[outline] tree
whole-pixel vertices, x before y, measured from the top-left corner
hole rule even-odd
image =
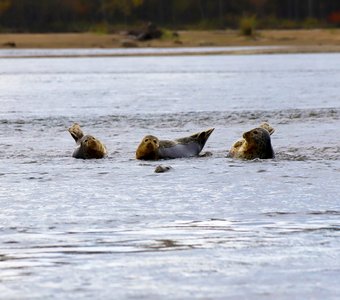
[[[102,0],[101,6],[101,10],[102,10],[105,16],[110,16],[122,13],[125,18],[129,16],[134,8],[135,8],[142,5],[143,4],[143,0]]]
[[[12,1],[10,0],[0,0],[0,15],[7,11],[11,6],[12,5]]]

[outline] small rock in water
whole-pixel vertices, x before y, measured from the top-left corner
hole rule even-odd
[[[211,157],[213,155],[212,152],[207,151],[207,152],[204,153],[199,155],[199,157]]]
[[[172,168],[171,166],[158,165],[155,169],[155,171],[153,172],[158,173],[162,173],[170,171]]]

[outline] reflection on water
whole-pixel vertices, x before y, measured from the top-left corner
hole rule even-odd
[[[340,271],[336,263],[339,259],[340,209],[338,198],[340,174],[339,116],[340,112],[338,88],[340,55],[237,56],[132,58],[50,59],[26,59],[0,60],[0,142],[0,201],[1,205],[0,240],[0,294],[6,299],[17,299],[80,298],[159,299],[208,298],[215,299],[266,298],[270,299],[317,298],[336,299],[340,292],[337,282]],[[216,128],[204,148],[213,155],[197,158],[169,160],[172,171],[159,175],[153,171],[160,162],[141,162],[134,159],[135,149],[144,135],[151,134],[170,139],[187,135],[211,127]],[[245,131],[266,120],[276,128],[271,140],[277,157],[273,160],[238,161],[226,157],[229,147]],[[108,159],[84,161],[71,158],[75,144],[67,129],[73,121],[79,122],[85,131],[98,137],[105,143],[109,151]]]

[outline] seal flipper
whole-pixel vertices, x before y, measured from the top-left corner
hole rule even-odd
[[[207,130],[199,133],[197,133],[193,135],[188,138],[187,139],[198,144],[200,148],[198,153],[197,154],[204,148],[205,144],[210,136],[214,130],[216,128],[211,128]],[[180,142],[180,140],[177,141]]]
[[[68,130],[71,135],[74,139],[76,143],[79,143],[80,141],[84,136],[84,134],[80,127],[81,126],[77,123],[74,123]]]
[[[188,137],[176,139],[175,142],[181,144],[187,144],[191,142],[195,142],[197,143],[203,148],[206,142],[215,128],[211,128],[211,129],[194,134]]]
[[[260,124],[259,127],[267,130],[271,136],[275,131],[275,130],[269,123],[265,122],[264,122]]]
[[[209,137],[214,130],[214,127],[205,131],[194,134],[188,137],[176,139],[175,142],[171,142],[161,141],[160,142],[159,154],[161,158],[171,158],[190,157],[199,155]]]
[[[202,144],[202,148],[203,148],[206,142],[214,130],[216,128],[212,128],[210,129],[209,129],[200,133],[199,134],[197,139],[200,144],[201,146]]]

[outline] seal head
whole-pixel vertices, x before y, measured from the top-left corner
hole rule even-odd
[[[143,138],[136,151],[136,157],[137,159],[146,160],[155,160],[159,159],[159,155],[158,153],[160,144],[158,138],[152,135],[148,135]]]
[[[243,134],[243,139],[236,142],[232,147],[229,153],[229,157],[237,158],[250,160],[255,158],[266,159],[274,158],[275,156],[271,143],[270,132],[273,134],[274,130],[271,126],[270,128],[273,129],[269,131],[263,127],[259,127],[251,130]]]
[[[74,123],[68,130],[76,142],[78,146],[74,151],[72,156],[75,158],[88,159],[99,159],[104,157],[107,155],[107,151],[105,145],[100,141],[91,135],[84,135],[78,123]]]

